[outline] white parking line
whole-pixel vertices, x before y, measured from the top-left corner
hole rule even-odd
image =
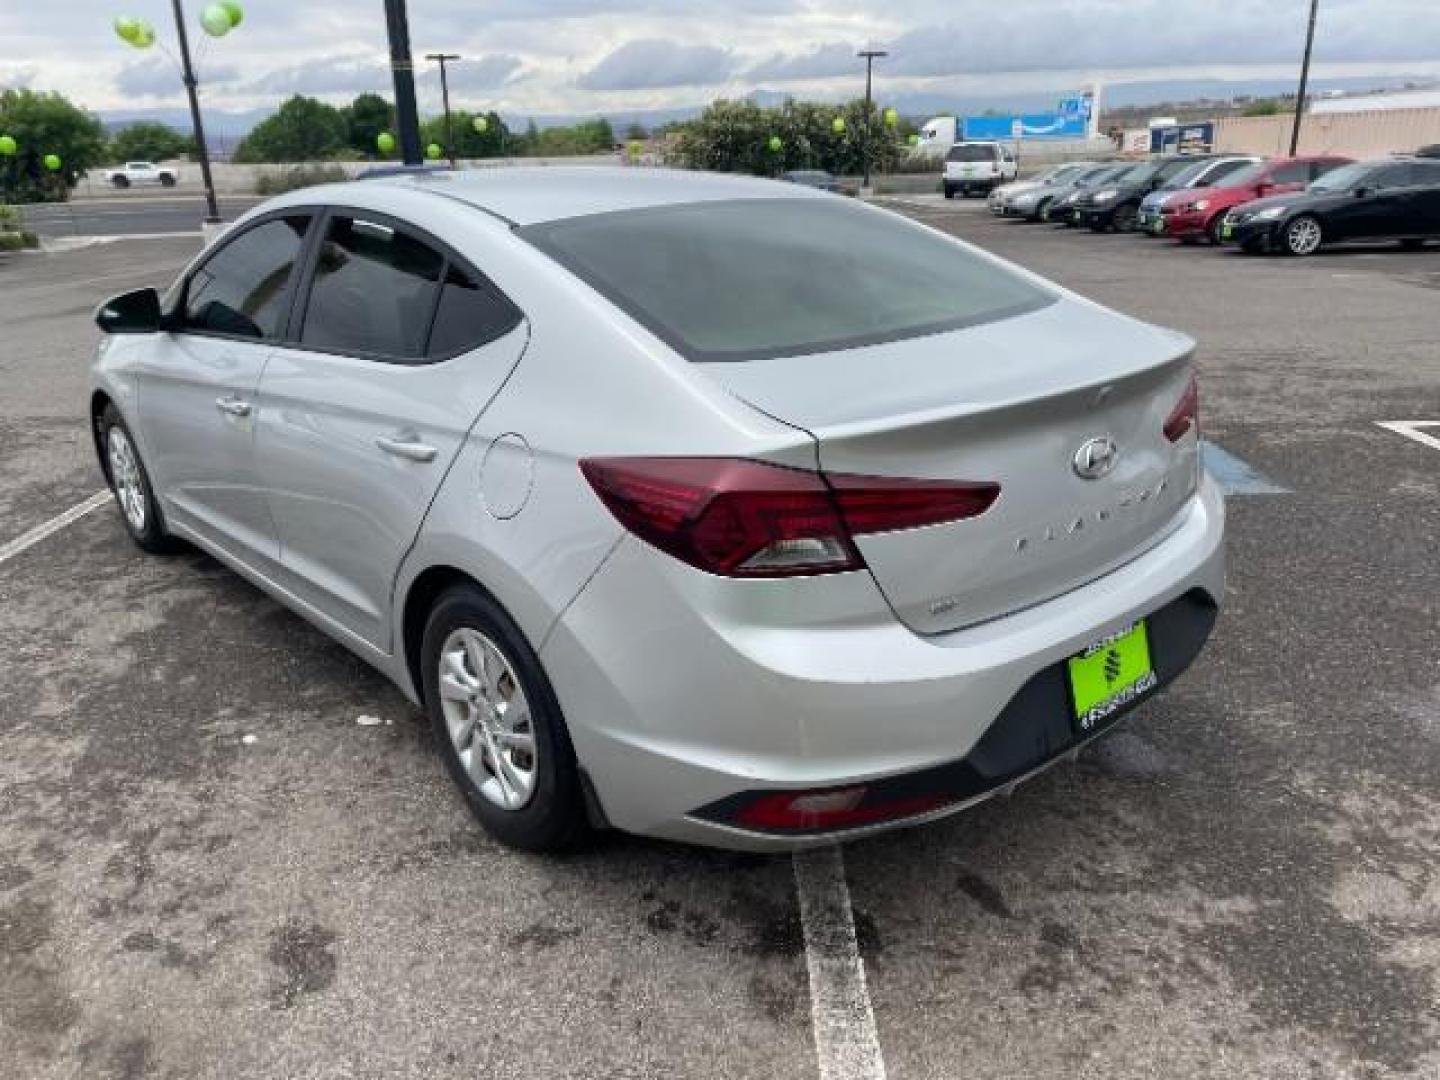
[[[809,975],[813,1034],[821,1080],[885,1080],[886,1074],[867,986],[864,964],[859,952],[841,849],[834,846],[795,854],[793,860]]]
[[[4,563],[48,537],[111,501],[113,495],[106,489],[98,493],[0,547],[0,564]]]
[[[1398,421],[1376,422],[1378,426],[1434,449],[1440,450],[1440,438],[1417,430],[1421,428],[1440,428],[1440,420],[1430,420],[1428,421]]]

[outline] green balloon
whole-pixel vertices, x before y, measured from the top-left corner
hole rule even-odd
[[[377,134],[376,144],[380,152],[388,154],[394,151],[396,144],[395,136],[386,130]]]
[[[62,159],[57,155],[52,153],[44,156],[43,163],[46,169],[52,171],[58,171],[62,165]]]
[[[232,28],[232,23],[230,15],[226,8],[217,2],[206,7],[201,14],[200,20],[202,27],[209,36],[219,38],[228,33]]]
[[[443,149],[438,143],[430,143],[425,149],[426,156],[431,159],[439,159],[443,153]]]
[[[883,119],[886,126],[894,127],[898,125],[900,117],[897,110],[892,107],[885,110],[883,115]]]
[[[147,21],[141,20],[136,35],[132,38],[130,43],[138,49],[147,49],[154,45],[156,39],[156,35],[153,25]]]
[[[476,133],[483,134],[488,130],[488,119],[483,116],[476,116],[471,124]]]
[[[6,135],[0,135],[0,156],[10,157],[16,154],[18,150],[18,143],[12,136]]]
[[[836,116],[832,121],[831,127],[833,132],[837,134],[843,134],[846,129],[846,122],[843,116]]]
[[[783,142],[779,136],[773,135],[769,138],[767,145],[770,152],[779,152],[783,146]]]
[[[140,20],[129,16],[119,16],[114,21],[113,26],[116,34],[121,40],[132,44],[140,29],[141,25]]]
[[[907,141],[909,145],[913,146],[918,145],[920,138],[917,133],[911,133],[908,137]]]
[[[229,17],[232,29],[240,26],[244,18],[244,11],[242,5],[236,0],[219,0],[219,6],[223,7]]]

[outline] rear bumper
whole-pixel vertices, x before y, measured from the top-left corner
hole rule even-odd
[[[786,850],[953,812],[1023,777],[1080,745],[1054,695],[1065,658],[1145,615],[1157,621],[1156,676],[1171,678],[1192,661],[1224,592],[1223,502],[1207,478],[1163,541],[1120,569],[1088,585],[1024,611],[948,634],[921,638],[894,620],[868,573],[746,584],[712,578],[657,554],[634,539],[623,542],[560,620],[540,652],[568,720],[573,743],[608,821],[627,831],[730,848]],[[946,805],[917,817],[838,833],[772,834],[719,821],[727,801],[757,792],[836,787],[861,783],[883,790],[919,784],[945,784]],[[1183,633],[1168,628],[1173,617],[1191,628]]]

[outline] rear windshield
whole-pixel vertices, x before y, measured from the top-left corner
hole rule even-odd
[[[706,202],[591,215],[528,226],[517,231],[692,361],[738,361],[838,350],[950,330],[1030,312],[1054,301],[1051,293],[922,225],[845,200],[794,198]]]
[[[995,147],[991,144],[968,144],[960,143],[952,146],[947,155],[947,160],[951,162],[986,162],[993,161],[996,156]]]

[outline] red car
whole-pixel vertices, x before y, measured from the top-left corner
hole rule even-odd
[[[1353,159],[1338,156],[1319,155],[1288,158],[1271,158],[1226,176],[1224,183],[1218,186],[1180,190],[1161,205],[1162,225],[1160,233],[1189,243],[1207,237],[1215,244],[1221,243],[1220,229],[1226,212],[1235,206],[1270,195],[1300,190],[1325,173]]]

